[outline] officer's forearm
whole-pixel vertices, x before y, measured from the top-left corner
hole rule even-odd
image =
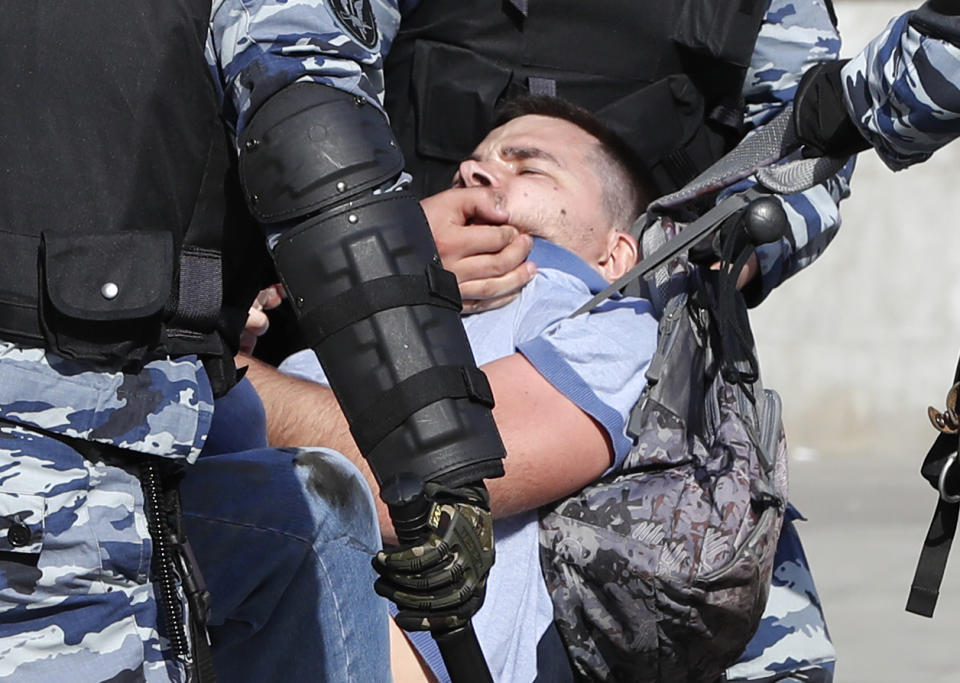
[[[455,487],[502,474],[503,450],[490,411],[491,400],[485,377],[476,369],[459,316],[460,303],[455,276],[442,269],[424,214],[414,196],[391,187],[404,164],[383,113],[360,100],[321,85],[298,83],[273,96],[255,115],[241,137],[240,174],[251,212],[275,238],[271,246],[276,266],[309,346],[317,353],[359,448],[378,478],[385,481],[403,473]]]

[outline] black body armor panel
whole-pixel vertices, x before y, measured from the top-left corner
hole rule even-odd
[[[220,116],[220,99],[203,54],[210,12],[210,0],[169,0],[146,3],[92,0],[77,8],[48,0],[7,6],[0,27],[0,330],[0,339],[117,369],[135,370],[154,358],[195,354],[203,358],[218,395],[234,382],[232,355],[267,258],[263,235],[244,209],[228,134]]]
[[[676,190],[731,148],[742,137],[742,86],[767,4],[766,0],[662,0],[618,0],[527,2],[504,0],[424,0],[404,21],[386,62],[386,108],[421,197],[448,187],[457,162],[467,157],[489,129],[497,103],[520,93],[556,95],[589,109],[624,139],[655,179],[660,193]]]

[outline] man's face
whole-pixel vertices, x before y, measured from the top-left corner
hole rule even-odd
[[[509,222],[523,232],[542,237],[569,249],[591,264],[603,257],[611,226],[601,198],[601,186],[590,158],[597,150],[598,140],[567,120],[537,115],[526,115],[512,120],[490,132],[474,151],[470,158],[462,162],[453,182],[455,187],[487,186],[492,188],[509,214]]]

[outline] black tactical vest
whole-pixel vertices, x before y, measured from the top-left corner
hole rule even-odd
[[[557,95],[589,109],[623,138],[653,175],[662,193],[676,190],[731,148],[742,137],[742,85],[768,0],[424,0],[404,21],[386,62],[386,107],[421,196],[448,187],[457,162],[467,156],[488,131],[496,104],[512,95],[526,92]]]
[[[232,354],[249,305],[258,286],[264,240],[242,209],[226,129],[220,117],[220,98],[203,54],[211,7],[210,0],[164,0],[160,2],[93,0],[81,3],[32,0],[6,5],[0,25],[0,235],[0,339],[128,370],[158,357],[197,354],[203,358],[219,392],[232,382]]]

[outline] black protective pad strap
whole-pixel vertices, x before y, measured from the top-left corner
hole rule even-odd
[[[223,302],[223,272],[220,246],[223,238],[223,220],[221,216],[222,188],[223,159],[227,158],[226,141],[216,134],[211,142],[201,183],[189,225],[183,237],[179,262],[179,283],[176,290],[176,310],[168,325],[167,335],[174,337],[199,337],[215,328],[220,315]]]
[[[957,525],[959,504],[945,502],[942,498],[938,498],[938,502],[922,549],[905,610],[924,616],[931,617],[935,608],[943,575]],[[939,492],[941,474],[949,459],[958,449],[958,436],[941,432],[929,450],[921,468],[921,475]],[[954,383],[960,380],[960,361],[959,359],[954,375]]]
[[[331,335],[378,312],[398,307],[418,305],[436,305],[459,312],[462,307],[456,277],[436,263],[427,266],[425,275],[396,275],[363,282],[328,301],[324,302],[304,313],[300,320],[301,330],[312,343],[318,344]]]
[[[400,382],[381,395],[351,422],[351,432],[361,452],[368,453],[392,431],[398,427],[415,412],[435,402],[449,398],[466,398],[490,408],[494,405],[492,392],[485,374],[477,368],[468,366],[439,366],[422,371]]]
[[[176,313],[166,333],[171,337],[202,336],[202,332],[212,331],[216,326],[222,303],[222,259],[219,251],[185,246],[180,257],[179,281]]]
[[[907,611],[923,616],[932,617],[938,597],[941,583],[950,549],[955,535],[960,505],[947,503],[941,499],[938,503],[922,549],[906,606]]]

